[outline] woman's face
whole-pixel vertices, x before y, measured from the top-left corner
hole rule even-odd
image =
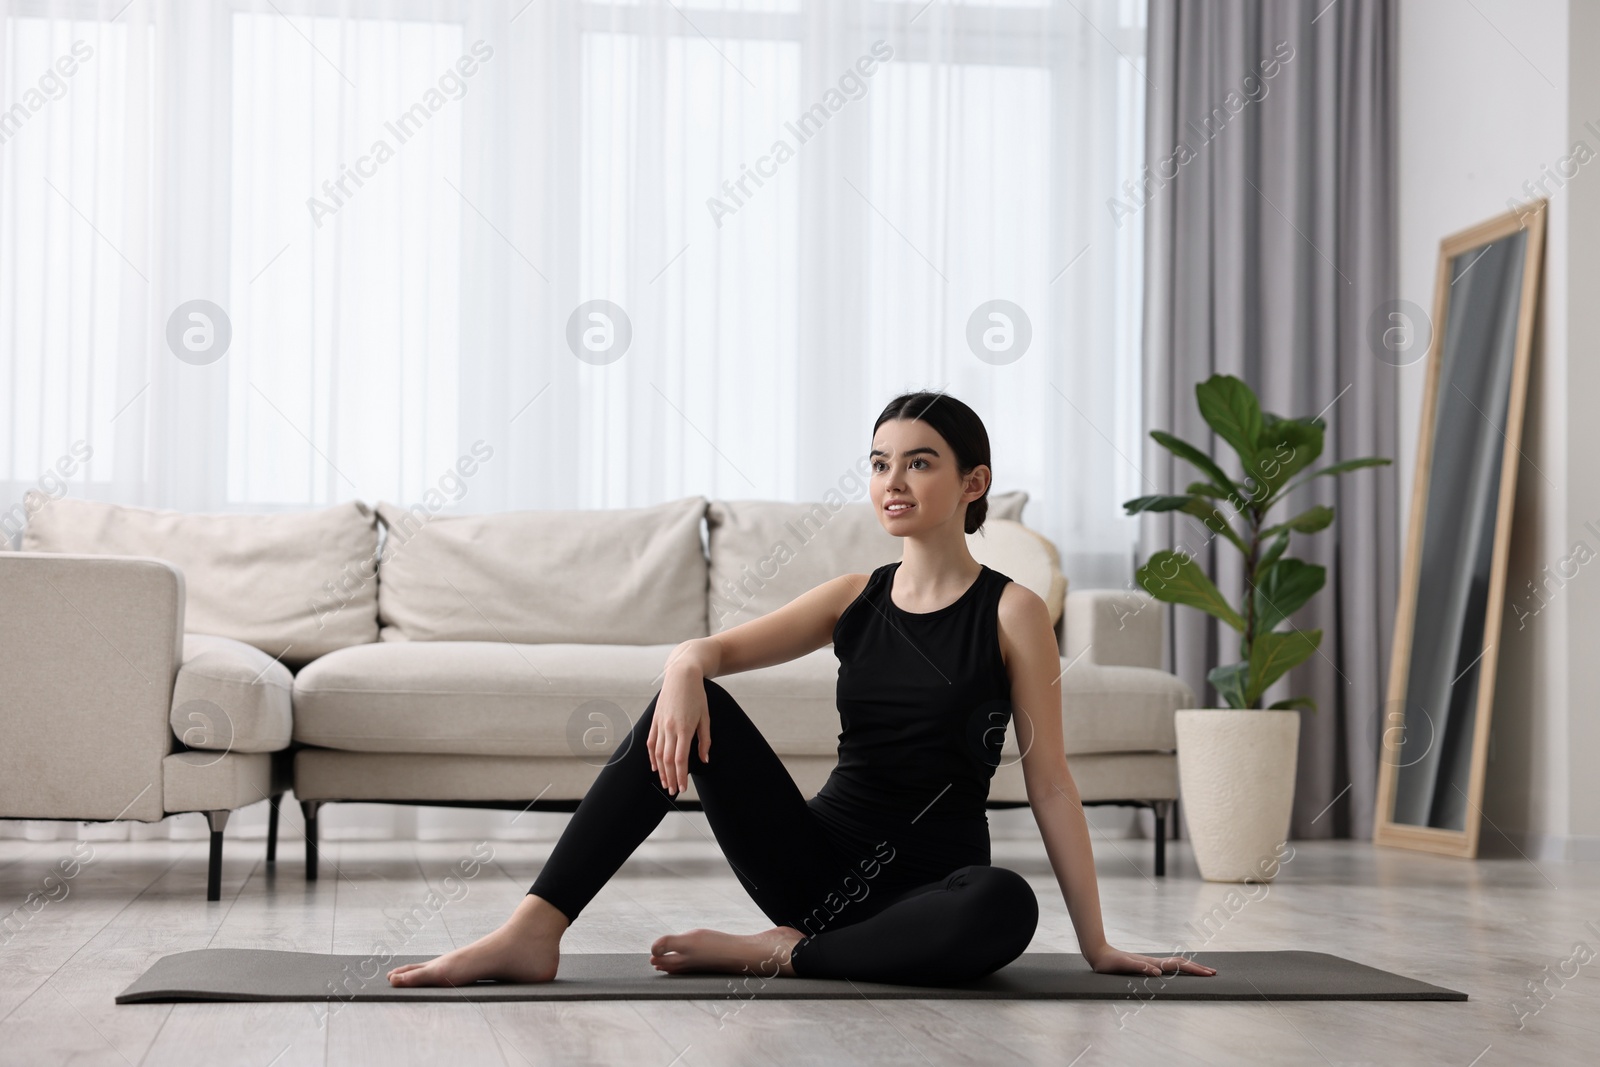
[[[879,427],[872,442],[870,496],[881,523],[890,534],[902,536],[952,523],[961,528],[965,502],[979,498],[987,488],[990,471],[986,465],[978,465],[963,480],[954,453],[942,436],[925,422],[911,419],[889,419]],[[904,502],[911,507],[903,509],[890,507]]]

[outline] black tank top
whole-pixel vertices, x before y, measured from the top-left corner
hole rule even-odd
[[[914,613],[897,608],[889,594],[899,561],[874,570],[861,594],[842,613],[833,632],[833,647],[839,662],[837,701],[841,719],[837,765],[812,802],[834,821],[847,820],[858,830],[867,827],[900,829],[988,862],[986,801],[1011,714],[1009,675],[1000,651],[997,609],[1004,586],[1013,579],[984,565],[978,578],[958,600],[934,612]]]

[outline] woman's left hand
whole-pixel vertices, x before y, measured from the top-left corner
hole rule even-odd
[[[1200,964],[1183,956],[1153,957],[1136,953],[1124,952],[1106,945],[1088,961],[1096,973],[1127,973],[1152,975],[1179,972],[1204,976],[1211,976],[1217,973],[1215,968]]]

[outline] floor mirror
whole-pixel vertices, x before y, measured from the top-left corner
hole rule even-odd
[[[1506,574],[1530,356],[1540,280],[1547,202],[1541,199],[1443,239],[1439,252],[1415,474],[1400,583],[1386,700],[1381,712],[1379,781],[1373,842],[1464,857],[1477,856]]]

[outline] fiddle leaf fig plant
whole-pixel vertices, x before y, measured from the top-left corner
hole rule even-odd
[[[1138,497],[1123,503],[1127,513],[1179,511],[1200,519],[1207,529],[1234,545],[1244,555],[1247,592],[1239,605],[1230,602],[1186,551],[1158,551],[1135,573],[1138,584],[1159,601],[1195,607],[1223,621],[1240,634],[1240,662],[1217,666],[1206,677],[1232,709],[1258,709],[1268,687],[1315,652],[1322,636],[1321,630],[1276,629],[1324,586],[1326,568],[1285,555],[1293,534],[1310,535],[1330,526],[1335,509],[1318,504],[1269,526],[1268,513],[1301,486],[1315,478],[1391,463],[1389,458],[1371,457],[1344,461],[1305,473],[1323,450],[1325,423],[1321,418],[1283,418],[1261,409],[1257,396],[1243,380],[1229,375],[1214,375],[1194,388],[1200,412],[1208,427],[1237,453],[1242,476],[1235,480],[1204,451],[1163,431],[1151,431],[1151,438],[1198,469],[1204,478],[1190,483],[1185,493]],[[1317,709],[1310,697],[1293,697],[1271,704],[1271,709]]]

